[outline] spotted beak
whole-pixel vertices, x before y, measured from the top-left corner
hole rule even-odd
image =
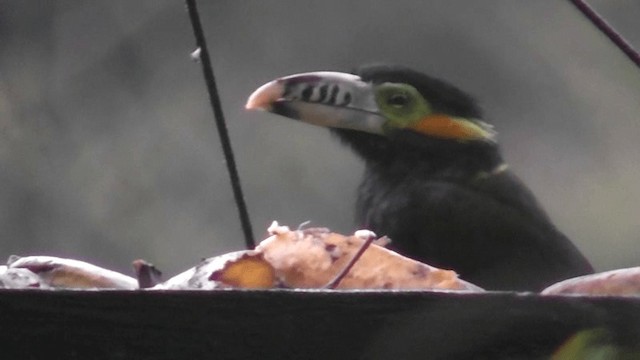
[[[337,72],[310,72],[283,77],[264,84],[251,94],[246,105],[246,109],[255,110],[263,110],[319,126],[357,130],[375,134],[383,134],[383,125],[386,120],[381,114],[375,101],[371,84],[364,82],[357,75]]]

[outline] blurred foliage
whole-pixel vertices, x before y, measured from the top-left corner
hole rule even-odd
[[[640,350],[616,345],[612,338],[612,334],[606,329],[600,328],[582,330],[572,336],[552,355],[551,360],[572,360],[576,359],[587,360],[636,360],[640,359]]]

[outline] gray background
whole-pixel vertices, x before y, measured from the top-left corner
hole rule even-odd
[[[585,252],[599,270],[640,265],[640,121],[640,72],[566,1],[457,0],[429,1],[227,1],[201,1],[201,10],[231,136],[257,239],[263,238],[272,219],[294,226],[305,220],[343,232],[353,232],[352,203],[363,165],[324,130],[261,113],[248,113],[242,109],[247,96],[260,84],[282,75],[313,70],[347,70],[366,61],[405,64],[450,81],[474,94],[484,106],[489,122],[495,123],[506,158],[514,170],[528,183],[558,225]],[[179,1],[0,1],[0,256],[46,254],[82,259],[129,273],[131,259],[146,258],[170,275],[191,266],[199,258],[242,248],[243,239],[199,65],[188,58],[195,45],[183,3]],[[636,0],[590,0],[635,45],[640,47],[640,2]]]

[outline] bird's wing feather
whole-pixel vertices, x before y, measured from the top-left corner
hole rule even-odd
[[[406,248],[408,253],[420,254],[425,262],[433,259],[434,265],[451,267],[462,275],[473,274],[468,280],[489,287],[488,284],[509,288],[531,288],[530,283],[537,283],[542,287],[555,281],[589,272],[590,266],[569,240],[552,225],[545,216],[534,210],[538,206],[532,196],[514,199],[508,195],[509,187],[488,185],[472,187],[444,181],[430,181],[415,187],[402,187],[398,190],[413,188],[413,192],[405,196],[403,201],[398,201],[398,194],[388,194],[394,201],[389,201],[384,212],[386,219],[377,219],[384,229],[386,224],[395,228],[397,238],[412,239],[412,244],[396,244],[399,249]],[[505,273],[502,269],[513,269],[513,273]],[[491,189],[500,189],[503,193],[497,194]],[[514,184],[513,189],[519,188],[519,184]],[[388,221],[396,221],[393,225]]]

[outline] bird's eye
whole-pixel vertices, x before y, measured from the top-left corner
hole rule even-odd
[[[403,107],[407,105],[409,101],[409,99],[407,95],[402,93],[395,93],[397,94],[392,94],[387,100],[388,104],[394,107],[399,108]]]

